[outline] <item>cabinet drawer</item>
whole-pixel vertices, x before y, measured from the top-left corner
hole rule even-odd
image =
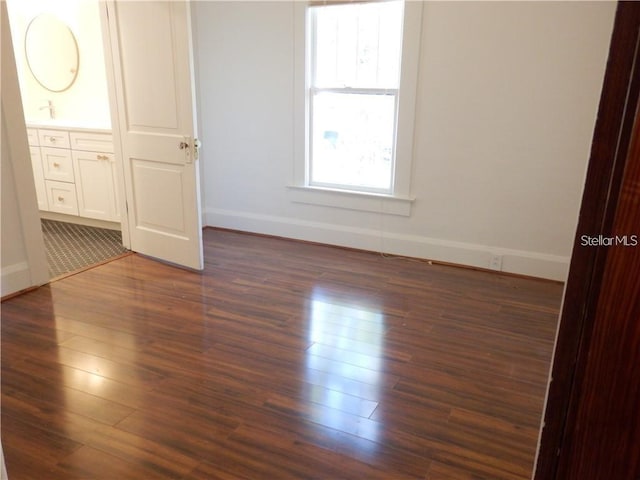
[[[39,146],[38,130],[29,128],[27,129],[28,141],[28,142],[30,146]]]
[[[41,153],[44,178],[48,180],[53,180],[67,182],[74,182],[74,176],[71,152],[70,150],[57,148],[45,147],[41,147]]]
[[[38,131],[39,141],[41,146],[45,147],[70,148],[69,136],[68,132],[64,131],[52,130],[47,130],[39,129]]]
[[[71,148],[75,150],[105,152],[114,153],[113,142],[113,136],[109,133],[98,133],[76,132],[70,132],[70,138]]]
[[[47,180],[45,182],[49,207],[49,211],[72,215],[78,215],[78,206],[75,185],[70,183]]]

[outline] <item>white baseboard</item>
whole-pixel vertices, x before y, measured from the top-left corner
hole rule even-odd
[[[50,212],[40,211],[40,218],[43,219],[63,222],[84,225],[99,228],[121,231],[122,229],[121,223],[94,219],[72,215],[63,214],[55,212]]]
[[[501,256],[502,263],[500,271],[565,282],[569,265],[569,257],[560,256],[460,242],[387,232],[265,215],[218,209],[208,209],[204,211],[205,225],[321,243],[346,247],[425,259],[479,268],[490,268],[491,259],[497,255]]]
[[[1,276],[1,291],[0,296],[3,297],[5,296],[33,286],[31,282],[31,273],[27,262],[20,262],[18,263],[2,267]]]

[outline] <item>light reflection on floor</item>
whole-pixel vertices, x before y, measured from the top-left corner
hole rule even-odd
[[[317,287],[313,292],[309,312],[309,341],[311,346],[306,350],[305,367],[305,387],[304,397],[309,403],[312,421],[321,425],[377,442],[381,424],[369,419],[378,404],[383,375],[384,315],[369,302],[358,302],[354,300],[347,303],[343,298],[337,299]]]

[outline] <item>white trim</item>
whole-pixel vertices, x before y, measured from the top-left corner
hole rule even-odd
[[[211,226],[327,244],[409,257],[425,259],[471,267],[488,269],[492,258],[496,255],[502,255],[502,267],[500,271],[565,282],[569,266],[569,257],[462,242],[413,235],[399,234],[389,232],[331,224],[237,211],[217,209],[206,209],[205,214],[207,226]]]
[[[23,290],[32,286],[35,286],[31,278],[31,270],[29,264],[25,261],[2,267],[1,278],[1,290],[0,295],[3,296],[8,295]]]
[[[303,2],[294,2],[294,73],[293,104],[294,108],[293,117],[293,185],[304,186],[308,184],[307,168],[308,162],[307,154],[308,150],[308,144],[307,133],[309,125],[309,120],[307,115],[309,98],[308,97],[308,86],[310,66],[310,61],[306,53],[307,37],[309,33],[306,27],[307,23],[307,4]]]
[[[119,122],[119,107],[117,99],[118,95],[115,74],[115,61],[113,51],[111,26],[109,22],[109,14],[115,14],[115,4],[113,0],[99,2],[100,21],[102,30],[103,50],[109,102],[110,117],[113,140],[115,167],[115,180],[118,198],[121,199],[119,203],[120,225],[122,243],[125,248],[131,248],[131,242],[125,183],[124,179],[125,175],[121,137],[121,130]]]
[[[379,213],[404,216],[408,217],[411,213],[411,208],[414,198],[394,196],[381,194],[339,190],[321,187],[310,186],[306,187],[296,186],[288,186],[288,193],[289,199],[293,202],[298,203],[327,206],[346,209]]]
[[[45,211],[40,211],[40,218],[43,219],[63,222],[89,226],[99,228],[121,231],[121,223],[108,221],[103,220],[64,214],[55,212]]]
[[[400,85],[397,99],[398,103],[398,117],[396,123],[394,189],[394,194],[400,196],[410,196],[412,167],[414,144],[414,132],[417,98],[418,77],[422,28],[423,2],[413,1],[405,1]]]
[[[317,87],[313,86],[309,88],[312,94],[325,93],[355,94],[368,95],[381,95],[398,96],[398,88],[378,88],[356,87],[352,87],[348,86],[344,87]]]

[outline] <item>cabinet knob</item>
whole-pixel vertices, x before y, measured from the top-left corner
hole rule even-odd
[[[64,198],[63,196],[59,196],[57,197],[58,201],[63,202],[64,202]]]
[[[60,164],[56,162],[53,162],[53,167],[55,168],[59,168],[60,166]]]
[[[56,138],[54,137],[49,137],[49,139],[50,143],[54,143],[56,142]]]

